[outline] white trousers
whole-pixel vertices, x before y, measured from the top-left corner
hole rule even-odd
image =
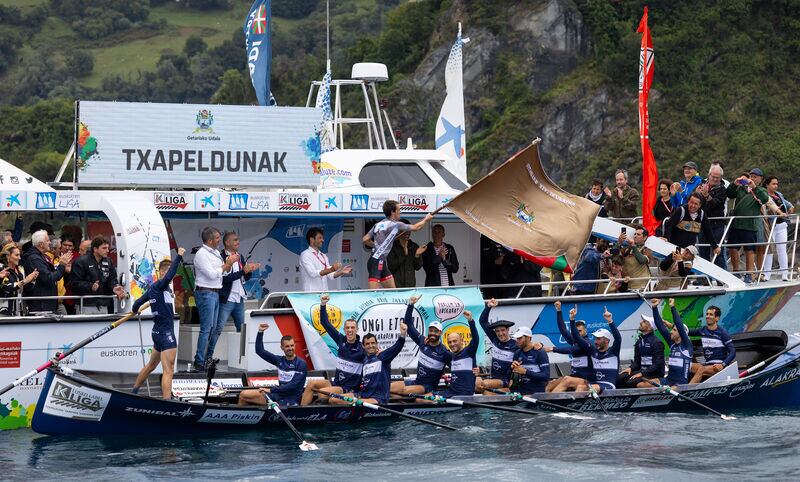
[[[788,267],[787,244],[785,244],[787,240],[787,223],[777,223],[775,226],[773,235],[771,241],[775,243],[774,247],[777,253],[779,268],[778,274],[784,279],[788,276]],[[770,278],[773,260],[773,256],[768,248],[764,261],[764,270],[767,271],[764,275],[768,280]]]

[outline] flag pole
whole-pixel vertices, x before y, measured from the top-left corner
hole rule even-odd
[[[327,71],[331,71],[330,48],[330,12],[329,10],[330,0],[326,0],[326,59]]]

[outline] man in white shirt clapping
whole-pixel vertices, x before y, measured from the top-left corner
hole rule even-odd
[[[344,266],[339,262],[330,264],[328,258],[321,250],[324,243],[324,232],[322,228],[312,227],[306,232],[306,237],[309,247],[301,253],[300,257],[301,277],[303,291],[323,292],[328,291],[328,280],[332,280],[346,274],[352,273],[352,266]]]

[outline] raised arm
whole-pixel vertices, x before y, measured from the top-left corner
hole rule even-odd
[[[681,338],[681,344],[683,348],[687,350],[691,353],[693,349],[693,345],[691,339],[689,338],[690,332],[682,321],[682,319],[675,306],[674,305],[674,301],[671,300],[671,310],[673,317],[673,321],[676,327]]]
[[[399,355],[404,345],[406,333],[401,332],[396,341],[393,345],[386,349],[381,351],[377,356],[380,360],[385,363],[390,363],[398,355]]]
[[[468,320],[471,337],[470,342],[466,348],[468,353],[472,356],[476,356],[479,345],[479,333],[477,329],[475,321],[470,312],[465,310],[464,313],[465,318]]]
[[[496,345],[500,343],[498,338],[493,329],[490,328],[489,323],[489,318],[490,312],[493,307],[497,306],[497,301],[493,298],[487,302],[487,304],[485,308],[480,315],[479,322],[482,329],[492,343]]]
[[[570,333],[566,326],[563,318],[563,314],[561,308],[561,303],[556,301],[556,321],[558,329],[567,344],[571,345],[575,343],[574,342]]]
[[[592,345],[584,338],[580,334],[575,323],[570,324],[570,330],[571,336],[575,344],[579,346],[587,353],[592,353],[593,349]]]
[[[660,300],[656,299],[652,299],[651,304],[653,316],[656,328],[665,340],[670,340],[670,330],[666,326],[658,310]]]
[[[408,334],[411,338],[418,346],[422,347],[425,342],[424,338],[414,326],[413,322],[413,318],[414,304],[418,298],[412,297],[409,301],[404,317],[404,321],[407,326]],[[411,300],[415,300],[412,302]]]
[[[414,224],[409,226],[409,230],[412,231],[418,231],[422,229],[425,225],[425,224],[431,220],[432,220],[433,216],[429,213],[427,214],[426,214],[424,218],[418,222]]]
[[[612,314],[606,308],[603,317],[608,323],[613,339],[613,345],[611,348],[617,356],[619,356],[621,347],[621,342],[622,340],[621,335],[613,320]]]
[[[325,330],[328,334],[337,344],[341,344],[345,338],[337,329],[330,324],[328,317],[326,304],[329,299],[329,295],[322,295],[320,305],[320,323]]]
[[[263,340],[264,332],[269,326],[265,323],[259,325],[259,330],[256,337],[255,344],[255,349],[257,354],[263,359],[269,363],[277,367],[280,362],[280,358],[265,349]]]
[[[154,285],[157,290],[163,290],[167,288],[173,279],[176,274],[179,267],[183,259],[180,250],[175,259],[171,263],[170,267],[164,277],[156,281]]]

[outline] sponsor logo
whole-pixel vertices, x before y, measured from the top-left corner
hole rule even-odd
[[[403,413],[410,415],[421,416],[438,414],[439,413],[448,412],[461,409],[458,407],[454,406],[452,407],[426,408],[404,409]]]
[[[23,204],[26,200],[24,193],[18,192],[13,193],[7,193],[6,198],[5,196],[4,204],[6,208],[15,208],[13,207],[26,208]]]
[[[686,397],[693,400],[705,398],[709,396],[726,394],[728,391],[728,385],[723,387],[719,387],[685,392],[682,394]],[[683,401],[680,397],[678,401]]]
[[[55,209],[56,207],[56,192],[37,192],[36,195],[35,208],[40,210]]]
[[[637,399],[634,402],[631,406],[631,408],[639,408],[644,407],[663,406],[669,404],[673,397],[670,395],[662,394],[657,395],[653,395],[641,396]]]
[[[792,381],[800,377],[800,367],[796,367],[777,375],[773,375],[766,379],[760,386],[762,388],[768,386],[775,387],[787,382]]]
[[[322,210],[329,211],[341,211],[343,206],[343,200],[341,194],[334,194],[330,195],[326,194],[319,194],[319,204]]]
[[[135,349],[128,349],[114,348],[116,349],[105,350],[101,350],[99,355],[103,358],[119,358],[134,357],[140,354],[139,350]]]
[[[219,210],[220,206],[220,194],[218,193],[200,192],[202,193],[195,193],[195,204],[198,209],[214,211]]]
[[[743,393],[753,388],[755,388],[755,384],[748,380],[743,383],[737,385],[730,391],[729,396],[733,398],[737,397]]]
[[[66,194],[62,193],[58,195],[58,209],[80,209],[81,205],[80,200],[80,196],[77,194]]]
[[[248,193],[229,193],[229,210],[235,211],[236,210],[247,210],[248,197]]]
[[[520,203],[516,211],[516,215],[517,219],[529,225],[532,223],[535,218],[531,210],[526,207],[525,203]]]
[[[286,234],[286,238],[303,238],[305,235],[305,227],[304,223],[299,225],[291,226],[287,228]]]
[[[195,133],[213,134],[214,132],[212,127],[214,122],[214,117],[211,111],[207,109],[200,109],[197,114],[195,119],[197,128],[192,132]]]
[[[345,409],[340,411],[335,414],[334,418],[337,420],[349,420],[354,415],[354,411],[349,409]]]
[[[195,414],[190,407],[183,411],[179,412],[147,409],[135,407],[125,407],[125,412],[148,415],[157,416],[177,417],[182,418],[189,417],[195,415]]]
[[[162,210],[183,210],[187,208],[188,204],[185,194],[181,193],[154,193],[154,203],[156,208]]]
[[[18,390],[41,390],[41,388],[44,384],[44,380],[37,376],[26,379],[17,386]]]
[[[367,211],[369,208],[369,195],[363,194],[352,194],[351,197],[350,209],[353,211]]]
[[[261,211],[266,211],[270,209],[270,199],[268,194],[262,193],[255,193],[249,195],[248,209],[252,210]]]
[[[398,198],[401,213],[402,212],[427,211],[428,208],[427,197],[423,195],[404,195],[400,194]]]
[[[277,386],[279,381],[277,377],[248,377],[248,382],[249,386],[254,387],[264,387]]]
[[[100,421],[110,398],[110,394],[82,386],[76,385],[57,377],[53,382],[47,395],[43,409],[44,413],[64,418]]]
[[[19,368],[21,359],[21,350],[22,344],[20,340],[15,342],[0,342],[0,368]]]
[[[327,416],[323,414],[317,413],[301,416],[285,414],[290,421],[314,422],[323,421],[327,420]],[[271,422],[277,422],[283,419],[277,414],[273,414],[267,419]]]
[[[233,424],[254,425],[261,421],[265,413],[264,411],[256,410],[233,410],[207,409],[203,415],[198,421],[204,423]]]
[[[298,194],[282,193],[279,197],[279,211],[292,211],[309,210],[311,206],[310,200],[308,194]]]

